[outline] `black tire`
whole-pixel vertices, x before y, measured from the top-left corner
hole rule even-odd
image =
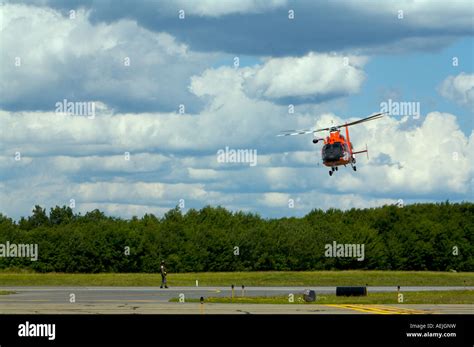
[[[353,170],[356,171],[357,171],[356,166],[353,166]]]
[[[333,172],[334,171],[329,171],[329,175],[332,176]]]
[[[336,296],[367,296],[367,287],[336,287]]]

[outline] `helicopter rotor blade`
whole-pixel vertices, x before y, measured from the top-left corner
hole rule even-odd
[[[327,131],[331,128],[324,128],[320,129],[312,129],[294,130],[288,130],[284,131],[280,134],[276,135],[279,136],[288,136],[301,135],[314,133],[322,131]]]
[[[323,131],[328,131],[331,129],[328,127],[326,128],[317,129],[313,130],[313,133]]]
[[[280,134],[276,135],[279,136],[289,136],[300,135],[309,134],[321,131],[329,130],[329,128],[326,128],[322,129],[313,129],[295,130],[290,130],[284,131]]]
[[[287,130],[289,131],[285,131],[280,134],[276,135],[279,136],[288,136],[301,135],[305,134],[312,133],[312,130]]]
[[[288,136],[301,135],[314,133],[322,131],[333,131],[330,129],[338,129],[342,127],[354,125],[362,123],[368,121],[378,119],[384,116],[387,112],[383,113],[378,113],[374,115],[345,124],[329,127],[318,129],[312,129],[294,130],[290,130],[282,131],[282,133],[277,135],[278,136]]]
[[[384,114],[386,113],[380,113],[373,115],[359,120],[341,125],[337,126],[338,128],[341,127],[354,125],[358,124],[372,120],[378,119],[384,117]]]

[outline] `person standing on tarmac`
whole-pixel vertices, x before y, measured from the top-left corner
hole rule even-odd
[[[163,286],[168,289],[166,277],[167,274],[165,266],[165,262],[163,261],[161,261],[160,272],[161,272],[161,276],[162,280],[160,288],[163,288]]]

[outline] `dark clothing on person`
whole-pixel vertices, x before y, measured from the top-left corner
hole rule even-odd
[[[164,264],[161,264],[160,270],[161,274],[162,281],[161,284],[160,288],[163,288],[163,286],[168,289],[166,277],[167,273]]]

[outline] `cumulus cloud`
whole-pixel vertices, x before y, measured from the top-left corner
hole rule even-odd
[[[441,84],[438,89],[440,94],[444,97],[461,105],[470,107],[472,109],[474,105],[474,74],[468,74],[463,72],[456,76],[448,76]]]
[[[104,0],[80,5],[92,9],[91,21],[109,23],[125,18],[133,18],[142,26],[157,32],[165,31],[190,45],[192,50],[225,52],[235,54],[284,56],[293,55],[304,55],[311,51],[324,52],[358,50],[369,53],[374,52],[404,52],[438,50],[450,44],[458,38],[472,35],[472,3],[468,0],[461,0],[454,2],[435,2],[424,0],[409,0],[403,1],[389,0],[375,6],[369,3],[352,0],[331,2],[303,1],[259,1],[255,0],[235,1],[142,1],[138,3],[131,1],[122,2],[118,9],[113,1]],[[66,11],[74,7],[67,1],[45,1],[47,5]],[[187,15],[184,21],[178,19],[179,9],[185,9]],[[290,10],[294,10],[294,19],[290,20],[288,14]],[[403,18],[399,18],[399,11],[403,11]],[[110,11],[110,6],[114,6],[114,11]]]
[[[101,139],[100,147],[114,149],[121,154],[85,155],[75,152],[58,154],[57,148],[65,148],[57,134],[73,133],[67,119],[55,123],[55,127],[37,128],[41,122],[22,122],[23,127],[13,127],[8,141],[2,143],[0,201],[14,203],[2,205],[2,210],[14,216],[27,213],[35,203],[51,204],[66,203],[73,197],[81,210],[93,206],[99,206],[107,211],[124,213],[128,216],[136,212],[157,211],[173,207],[183,198],[188,207],[200,207],[208,204],[260,212],[267,216],[303,214],[313,208],[344,207],[365,207],[405,200],[469,199],[469,191],[465,188],[473,181],[474,173],[472,166],[474,143],[474,133],[468,138],[460,131],[455,117],[450,114],[434,112],[422,117],[423,121],[408,128],[403,125],[410,120],[389,117],[351,128],[351,139],[356,149],[361,149],[368,145],[371,159],[359,156],[358,171],[341,168],[334,177],[329,177],[327,170],[320,162],[320,146],[313,146],[310,137],[292,138],[272,138],[267,144],[275,147],[272,152],[259,151],[258,164],[255,168],[245,164],[221,163],[217,161],[216,149],[227,142],[227,132],[215,130],[233,127],[233,120],[220,119],[220,123],[213,128],[215,149],[207,153],[192,153],[193,143],[183,141],[190,126],[196,135],[209,130],[204,127],[217,119],[210,109],[200,116],[203,120],[197,123],[179,122],[172,119],[143,114],[105,116],[109,131],[97,131],[95,140]],[[75,138],[73,148],[77,150],[94,142],[93,131],[81,129]],[[239,132],[240,142],[236,143],[237,148],[259,148],[258,138],[244,136]],[[333,114],[323,114],[316,118],[316,126],[326,126],[332,122],[340,123],[344,120]],[[175,137],[180,147],[152,148],[145,149],[158,137],[163,145],[173,142]],[[9,115],[4,111],[0,116],[1,120],[28,117],[27,113]],[[150,137],[146,135],[161,128],[172,128],[173,132]],[[262,132],[268,124],[264,121],[251,124],[256,133]],[[150,120],[160,118],[160,127],[150,129]],[[21,150],[21,161],[14,161],[15,150]],[[133,148],[128,159],[123,152],[127,146]],[[123,123],[130,124],[128,136],[119,130],[128,128]],[[296,202],[293,210],[288,207],[289,198]],[[100,119],[99,115],[95,120],[80,118],[81,122],[94,122]],[[26,137],[19,136],[20,131],[25,131]],[[148,124],[133,128],[132,124]],[[38,150],[34,156],[27,151]],[[142,144],[139,138],[148,139]]]
[[[298,112],[289,116],[287,106],[260,99],[248,91],[247,82],[263,67],[257,66],[240,69],[225,68],[209,69],[191,79],[189,89],[198,97],[206,100],[206,107],[198,114],[158,113],[119,113],[102,104],[95,118],[44,112],[23,112],[0,111],[0,129],[9,129],[2,134],[0,166],[2,174],[0,199],[4,204],[1,211],[13,216],[25,214],[38,202],[48,205],[67,203],[74,197],[80,210],[96,206],[110,213],[122,213],[127,216],[172,208],[183,198],[187,207],[199,207],[209,204],[262,213],[266,216],[301,215],[313,208],[343,208],[372,206],[404,200],[469,199],[469,192],[465,189],[473,180],[472,158],[474,135],[467,137],[460,131],[455,115],[436,112],[421,116],[421,122],[413,123],[407,118],[388,117],[351,128],[351,139],[357,150],[368,144],[371,160],[360,157],[357,172],[341,168],[334,177],[328,177],[326,168],[320,163],[320,146],[313,146],[310,137],[275,138],[279,130],[315,126],[319,128],[347,121],[331,112],[316,115]],[[225,146],[258,150],[258,165],[253,167],[244,164],[218,163],[216,153]],[[288,198],[295,201],[295,208],[289,209]],[[17,151],[21,153],[21,161],[13,160]],[[125,152],[130,152],[130,159],[126,159]]]
[[[152,110],[176,110],[180,104],[186,104],[188,112],[199,108],[198,99],[188,92],[186,88],[190,76],[199,72],[217,56],[211,53],[207,54],[192,52],[185,44],[177,42],[173,36],[164,32],[151,32],[139,26],[136,22],[126,19],[108,24],[93,24],[89,22],[90,12],[79,8],[73,18],[46,7],[5,4],[2,8],[3,19],[0,34],[1,45],[0,64],[2,68],[2,78],[0,82],[1,104],[3,109],[21,109],[44,110],[53,109],[56,102],[66,99],[74,101],[101,101],[116,109],[137,111]]]
[[[365,5],[359,1],[354,0],[345,2],[348,7],[357,12],[380,16],[388,17],[396,14],[396,18],[400,20],[402,25],[407,25],[414,28],[439,29],[443,28],[455,31],[459,30],[462,31],[472,25],[472,2],[465,0],[459,0],[452,3],[434,2],[427,0],[419,0],[385,1],[377,6],[371,6]],[[451,18],[456,18],[455,22],[450,21]]]
[[[331,96],[342,96],[358,92],[365,78],[365,74],[361,68],[365,62],[367,58],[357,56],[343,57],[339,55],[317,54],[312,52],[305,56],[297,58],[282,58],[270,59],[262,66],[254,70],[252,75],[248,77],[247,86],[250,93],[263,98],[290,100],[294,98],[302,102],[327,98]]]
[[[256,13],[260,13],[279,8],[281,8],[287,4],[287,0],[228,0],[224,1],[204,0],[198,2],[191,0],[175,0],[177,1],[169,2],[165,1],[160,5],[171,14],[175,14],[177,8],[182,9],[188,14],[201,16],[216,17],[233,14]]]
[[[16,217],[28,214],[37,203],[47,207],[76,201],[77,210],[83,212],[94,208],[125,217],[147,213],[161,214],[184,199],[187,208],[218,204],[230,209],[257,212],[269,217],[301,215],[314,208],[361,208],[406,201],[471,200],[474,177],[474,133],[463,133],[454,114],[438,112],[422,113],[419,119],[389,117],[351,127],[351,138],[356,150],[369,146],[370,158],[358,157],[358,172],[343,167],[331,178],[320,161],[320,145],[311,144],[311,136],[280,138],[274,136],[282,130],[329,126],[358,118],[325,111],[321,104],[341,102],[341,97],[358,93],[366,77],[363,69],[371,52],[402,52],[408,48],[426,50],[470,33],[466,19],[470,14],[464,1],[455,6],[441,3],[428,6],[423,1],[389,2],[377,7],[360,6],[360,2],[321,3],[247,0],[226,2],[126,2],[112,12],[108,1],[86,2],[73,19],[69,18],[70,3],[43,1],[44,6],[4,5],[0,34],[1,43],[0,62],[2,68],[0,116],[0,212]],[[472,104],[472,74],[463,73],[446,79],[439,88],[442,95],[463,105]],[[95,101],[96,117],[55,113],[55,103],[65,98],[74,101]],[[257,150],[258,164],[218,162],[216,151],[226,148]],[[227,54],[259,54],[260,63],[236,69],[218,65],[234,57]],[[177,12],[182,7],[186,12],[186,20],[180,21]],[[295,20],[289,21],[288,6],[295,10]],[[185,114],[176,113],[179,104],[186,104]],[[289,113],[288,102],[296,105],[294,114]],[[441,14],[449,15],[452,20],[440,21]],[[404,11],[403,19],[396,18],[400,8]],[[130,66],[124,66],[124,57],[130,57]]]
[[[215,69],[206,69],[201,76],[192,76],[190,90],[198,96],[209,95],[213,96],[222,95],[230,95],[243,92],[256,99],[268,99],[285,104],[292,103],[319,102],[359,92],[361,86],[365,78],[365,74],[362,69],[367,59],[366,57],[322,54],[312,52],[302,57],[274,58],[267,59],[263,64],[241,69],[236,69],[229,67],[222,67]]]
[[[367,142],[371,157],[384,156],[390,160],[384,162],[376,161],[367,165],[362,164],[360,169],[361,175],[355,175],[351,180],[343,181],[336,189],[345,193],[350,191],[359,192],[366,188],[368,193],[382,196],[389,191],[392,195],[395,191],[406,197],[423,197],[434,196],[453,195],[469,197],[466,191],[466,187],[473,175],[470,151],[474,145],[471,139],[460,130],[455,116],[447,113],[433,112],[427,114],[422,123],[409,129],[403,129],[402,125],[409,120],[404,119],[398,120],[386,118],[367,126],[370,130],[355,127],[351,135],[351,139],[361,138]],[[370,175],[370,180],[365,179],[366,175]]]

